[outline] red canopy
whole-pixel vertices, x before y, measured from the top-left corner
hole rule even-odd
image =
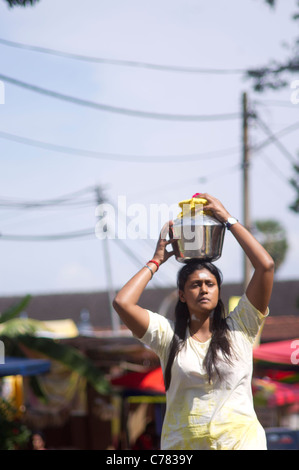
[[[119,386],[135,390],[153,392],[163,394],[165,393],[165,389],[163,375],[161,367],[156,368],[147,372],[133,372],[125,374],[119,377],[115,378],[111,380],[112,385]]]
[[[260,360],[277,364],[298,365],[299,368],[299,339],[292,340],[280,341],[278,342],[261,344],[260,346],[254,349],[253,354],[254,359]]]

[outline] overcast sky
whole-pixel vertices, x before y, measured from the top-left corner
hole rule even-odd
[[[108,201],[116,205],[125,200],[127,211],[143,207],[143,229],[155,237],[150,225],[150,205],[164,203],[170,206],[190,197],[196,192],[208,192],[220,199],[231,213],[242,221],[242,141],[241,96],[247,91],[250,105],[273,133],[299,122],[299,106],[291,103],[292,90],[289,86],[278,92],[254,93],[250,82],[238,71],[260,66],[289,55],[287,46],[298,33],[296,23],[290,19],[295,2],[280,1],[274,11],[261,0],[210,0],[169,0],[148,2],[144,0],[86,0],[42,0],[34,7],[10,9],[0,0],[0,39],[88,57],[107,59],[106,63],[86,61],[0,44],[1,74],[70,97],[108,106],[107,111],[41,94],[5,81],[5,103],[0,105],[0,203],[56,200],[65,195],[75,194],[69,205],[33,208],[23,206],[0,206],[0,254],[0,295],[103,290],[108,286],[105,253],[109,253],[113,288],[117,289],[153,256],[156,239],[136,240],[98,240],[95,235],[97,198],[93,187],[101,186]],[[265,146],[262,151],[251,154],[250,177],[250,210],[252,220],[274,218],[286,228],[290,247],[287,258],[277,274],[277,279],[299,279],[299,216],[287,209],[296,196],[287,180],[292,176],[292,161],[299,157],[299,129],[280,138],[288,154],[273,144]],[[242,253],[231,234],[227,232],[222,257],[216,264],[223,271],[225,282],[242,280]],[[78,239],[39,241],[6,240],[5,236],[38,236],[77,232],[89,228],[92,235]],[[162,267],[152,283],[156,286],[174,286],[176,274],[181,265],[174,258]],[[259,124],[251,121],[249,129],[250,145],[255,146],[268,137]],[[210,120],[183,120],[182,116],[206,116],[225,115],[228,119]],[[144,64],[181,67],[181,71],[151,68]],[[133,115],[120,113],[119,109],[139,111]],[[37,141],[50,144],[49,148],[36,146]],[[60,147],[77,149],[74,154]],[[133,61],[130,66],[117,61]]]

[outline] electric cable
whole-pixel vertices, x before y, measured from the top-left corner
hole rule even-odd
[[[138,258],[133,251],[128,248],[123,241],[118,238],[117,238],[114,240],[118,242],[117,245],[125,254],[128,258],[132,260],[137,267],[138,269],[142,269],[143,265],[144,267],[145,262],[141,262],[141,258]],[[161,283],[161,279],[160,281],[159,278],[154,278],[153,276],[152,280],[155,285]],[[158,283],[157,281],[158,279]]]
[[[45,204],[37,202],[35,203],[17,203],[11,202],[7,200],[2,200],[0,197],[0,209],[22,209],[26,210],[43,209],[43,210],[48,209],[65,209],[65,208],[69,209],[84,208],[89,207],[92,203],[94,206],[94,201],[90,200],[91,201],[75,201],[73,202]]]
[[[85,201],[87,200],[79,201],[74,201],[79,195],[83,195],[90,192],[94,191],[94,186],[89,186],[80,190],[63,195],[57,198],[50,199],[46,200],[36,201],[26,201],[15,199],[11,199],[4,197],[0,197],[0,207],[27,209],[32,209],[45,208],[51,206],[68,206],[66,207],[75,206],[79,206],[82,204],[90,203],[92,201]]]
[[[274,173],[285,183],[289,186],[290,184],[290,182],[288,178],[281,172],[281,168],[278,168],[273,161],[273,159],[272,159],[262,151],[261,153],[264,161],[267,165],[272,171]]]
[[[80,238],[90,236],[95,234],[94,229],[84,229],[75,232],[71,232],[63,233],[48,235],[22,235],[6,234],[0,233],[0,240],[6,241],[29,242],[40,242],[49,241],[68,240]]]
[[[198,177],[199,183],[206,183],[207,181],[211,181],[223,176],[227,175],[231,175],[232,173],[236,171],[240,171],[242,168],[242,164],[238,163],[238,164],[233,165],[224,169],[219,169],[219,171],[215,171],[212,173],[206,176]]]
[[[132,117],[137,117],[151,119],[173,121],[181,121],[190,122],[203,121],[207,122],[214,121],[223,121],[239,119],[241,115],[239,113],[228,113],[204,115],[191,115],[159,113],[143,111],[119,107],[95,102],[67,95],[30,84],[20,80],[0,74],[0,80],[28,90],[37,93],[53,98],[65,101],[77,105],[91,108],[97,110],[109,112]]]
[[[280,131],[271,134],[271,137],[251,147],[251,151],[256,152],[258,152],[263,148],[268,145],[272,143],[274,137],[275,138],[277,139],[284,136],[293,131],[298,129],[299,127],[299,122],[297,122],[293,124],[289,126],[288,126]]]
[[[298,107],[289,101],[275,100],[263,100],[265,101],[258,100],[254,100],[253,103],[254,104],[266,106],[272,107],[270,106],[279,107],[284,107],[291,108],[294,110],[298,111]]]
[[[137,268],[141,269],[144,265],[148,258],[147,259],[143,251],[139,258],[125,243],[124,243],[125,242],[117,237],[114,240],[118,242],[117,245],[126,255],[134,261],[137,267]],[[161,282],[164,286],[164,282],[161,278],[160,274],[162,274],[166,282],[169,282],[173,285],[173,280],[174,279],[169,276],[169,271],[163,269],[163,275],[161,270],[161,272],[159,272],[159,277],[157,277],[153,276],[152,281],[153,282],[157,281],[159,285]],[[174,267],[169,264],[172,259],[173,258],[169,258],[169,259],[165,267],[169,268]],[[149,259],[152,255],[152,251],[149,255]],[[141,241],[143,240],[139,240],[137,241]],[[167,281],[166,280],[168,277]]]
[[[278,138],[261,119],[257,114],[256,119],[257,121],[260,126],[265,132],[269,137],[271,142],[273,142],[279,149],[283,154],[292,164],[296,163],[296,159],[286,148],[280,141]]]
[[[65,153],[85,157],[107,160],[113,160],[126,162],[153,163],[160,163],[180,161],[191,161],[201,159],[209,159],[223,157],[232,154],[239,150],[239,147],[233,147],[216,151],[206,152],[206,153],[174,155],[148,155],[150,156],[121,154],[105,152],[99,152],[69,147],[36,140],[14,134],[0,131],[0,138],[1,138],[15,142],[60,153]]]
[[[66,58],[79,60],[94,63],[98,63],[122,66],[142,68],[151,69],[160,71],[177,72],[201,74],[224,74],[231,75],[247,73],[247,70],[243,69],[219,69],[203,68],[183,66],[163,65],[139,61],[116,59],[111,59],[94,57],[61,51],[53,49],[37,46],[29,45],[0,38],[0,44],[11,47],[13,47],[58,56]]]

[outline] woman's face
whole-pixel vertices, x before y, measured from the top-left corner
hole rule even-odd
[[[184,289],[179,291],[179,297],[181,301],[186,303],[189,309],[190,315],[194,314],[196,315],[204,313],[207,314],[214,310],[217,305],[219,297],[219,290],[216,277],[207,269],[195,270],[188,278],[185,284]]]

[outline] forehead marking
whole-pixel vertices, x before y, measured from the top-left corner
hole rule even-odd
[[[210,272],[206,272],[202,270],[198,271],[197,271],[193,273],[193,276],[198,279],[204,279],[212,277],[214,277]]]

